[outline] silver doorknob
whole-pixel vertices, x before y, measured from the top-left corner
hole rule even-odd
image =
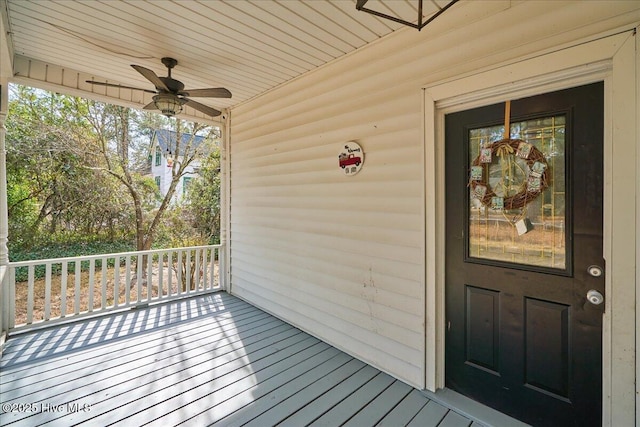
[[[588,291],[587,296],[587,300],[588,298],[589,302],[595,305],[599,305],[603,303],[604,301],[604,297],[601,293],[596,290],[592,290],[594,289]]]

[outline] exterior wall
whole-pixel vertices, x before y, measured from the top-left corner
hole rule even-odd
[[[426,225],[434,220],[425,215],[426,192],[425,177],[433,177],[435,172],[425,167],[424,122],[421,88],[431,83],[473,74],[479,69],[488,69],[633,28],[640,20],[640,5],[636,2],[598,2],[495,1],[458,3],[422,31],[402,30],[374,44],[232,110],[230,128],[231,196],[230,231],[232,292],[413,385],[425,387],[426,332],[426,276],[439,274],[425,258]],[[345,178],[338,169],[336,158],[342,144],[353,139],[364,148],[365,162],[361,173]],[[636,202],[631,194],[626,204],[634,212]],[[427,156],[433,155],[433,147],[428,147]]]
[[[420,92],[406,93],[398,100],[381,93],[345,103],[352,81],[340,82],[331,97],[315,106],[297,106],[308,110],[300,115],[283,112],[257,134],[249,127],[256,122],[232,117],[231,170],[231,236],[233,292],[348,351],[356,350],[361,358],[392,371],[413,384],[420,385],[424,362],[423,353],[424,288],[423,155],[420,132]],[[357,175],[346,177],[338,166],[338,154],[348,140],[356,140],[366,153],[363,168]],[[337,106],[329,113],[320,106],[325,103]],[[369,106],[354,112],[360,102]]]

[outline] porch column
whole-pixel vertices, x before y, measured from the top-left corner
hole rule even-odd
[[[6,339],[9,324],[10,300],[10,296],[7,275],[7,266],[9,262],[7,245],[8,237],[8,218],[7,195],[6,160],[5,140],[6,132],[5,122],[7,117],[8,107],[8,80],[0,76],[0,357],[2,354],[3,345]]]
[[[8,104],[9,88],[7,78],[0,79],[0,267],[9,264],[7,243],[8,241],[8,217],[7,194],[6,156],[6,148],[5,144],[6,130],[5,122],[8,114]]]
[[[225,110],[223,133],[220,161],[220,242],[223,246],[219,272],[221,285],[224,290],[231,293],[231,287],[229,271],[230,267],[230,241],[229,237],[230,231],[229,225],[230,213],[229,193],[230,189],[230,164],[229,160],[230,148],[230,117],[231,113],[229,110]]]

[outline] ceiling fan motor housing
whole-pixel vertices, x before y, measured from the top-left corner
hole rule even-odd
[[[185,85],[181,82],[170,77],[159,77],[161,81],[163,81],[166,86],[170,91],[172,93],[176,94],[184,90]],[[159,90],[165,92],[160,88],[156,88]]]

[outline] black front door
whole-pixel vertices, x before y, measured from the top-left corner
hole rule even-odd
[[[603,83],[597,83],[510,102],[510,113],[505,121],[506,103],[450,114],[446,119],[446,386],[532,425],[559,426],[601,425],[602,378],[602,315],[605,304],[595,305],[587,297],[589,290],[594,303],[604,292],[604,268],[602,241],[603,213]],[[509,123],[509,136],[504,133],[505,123]]]

